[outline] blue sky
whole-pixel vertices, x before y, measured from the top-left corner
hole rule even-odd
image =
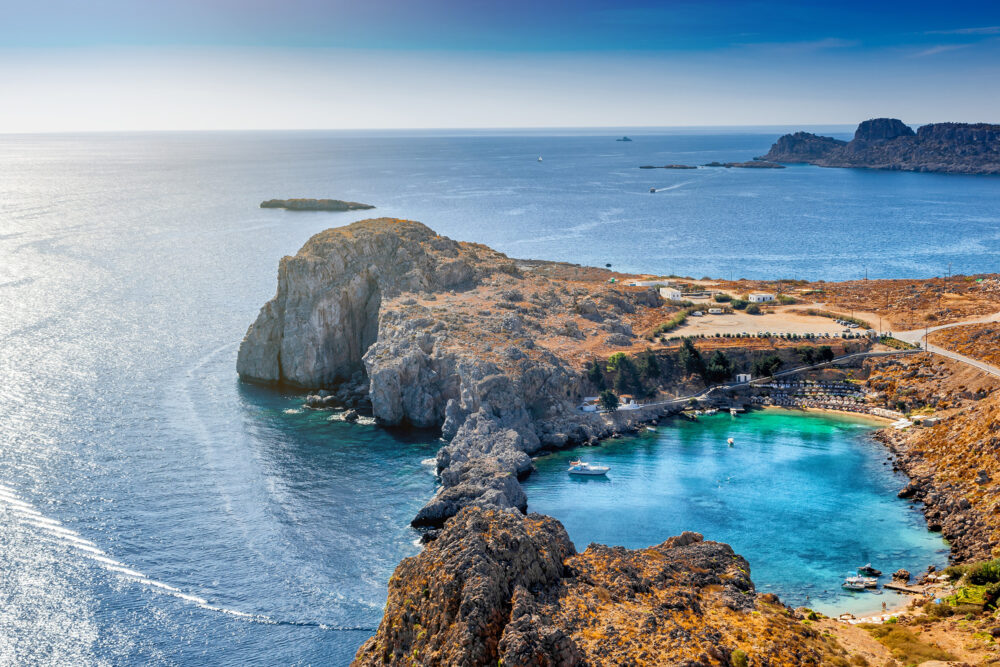
[[[870,116],[893,115],[912,123],[942,120],[1000,120],[1000,3],[924,2],[678,2],[511,0],[506,2],[425,0],[355,2],[308,0],[39,0],[17,3],[0,0],[0,85],[22,93],[13,104],[0,105],[0,132],[133,129],[629,126],[854,123]]]

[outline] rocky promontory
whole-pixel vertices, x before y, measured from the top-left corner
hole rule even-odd
[[[359,649],[354,665],[704,665],[830,665],[840,649],[797,618],[772,595],[758,595],[751,580],[748,562],[724,544],[704,540],[700,534],[687,532],[641,551],[593,544],[578,554],[561,523],[547,516],[471,507],[459,513],[419,555],[403,560],[390,580],[387,606],[378,632]]]
[[[295,256],[280,260],[277,295],[264,306],[239,347],[238,372],[244,380],[313,389],[366,385],[373,415],[381,424],[438,428],[447,442],[436,455],[441,489],[414,518],[414,525],[438,526],[464,506],[475,505],[526,510],[526,498],[517,479],[532,471],[531,455],[540,450],[596,440],[663,413],[664,408],[607,414],[577,411],[579,398],[592,389],[584,375],[580,349],[600,352],[633,344],[632,321],[664,303],[654,288],[625,291],[602,280],[552,280],[548,273],[575,275],[595,270],[543,262],[518,262],[482,245],[452,241],[417,222],[377,218],[322,232],[311,238]]]
[[[272,199],[261,202],[260,208],[281,208],[296,211],[332,211],[337,212],[374,209],[375,207],[371,205],[355,202],[332,199]]]
[[[865,121],[858,126],[853,139],[849,142],[804,132],[786,135],[779,138],[768,153],[758,159],[781,163],[805,163],[828,167],[851,167],[892,170],[973,174],[1000,174],[1000,124],[939,123],[922,126],[915,132],[898,119],[880,118]]]

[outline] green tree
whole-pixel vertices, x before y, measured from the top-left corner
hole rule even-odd
[[[661,370],[656,355],[651,350],[647,349],[637,357],[637,361],[636,365],[641,378],[650,379],[658,378],[661,374]]]
[[[829,345],[824,345],[819,348],[817,355],[817,359],[821,362],[828,362],[833,360],[835,355],[832,349]]]
[[[603,390],[606,386],[604,376],[604,372],[601,364],[597,360],[593,360],[587,367],[586,372],[587,378],[599,389]]]
[[[718,292],[713,295],[714,300],[718,303],[724,303],[732,301],[732,296],[728,294],[720,292]]]
[[[606,410],[613,412],[617,410],[619,405],[618,397],[610,390],[602,390],[599,395],[599,399],[602,407]]]
[[[748,307],[749,302],[743,299],[736,298],[731,301],[731,305],[734,309],[738,310],[742,310]]]
[[[628,393],[632,393],[639,394],[644,393],[644,388],[639,377],[639,373],[635,364],[631,358],[621,353],[616,354],[622,354],[621,358],[617,359],[615,364],[617,371],[614,387],[619,394]]]
[[[797,352],[800,356],[803,362],[807,365],[813,365],[816,360],[816,351],[814,347],[810,346],[801,346],[797,348]]]
[[[683,341],[681,348],[678,354],[678,360],[681,366],[688,375],[696,374],[704,378],[706,373],[706,366],[703,358],[695,346],[692,338],[686,337]]]
[[[720,350],[716,350],[711,356],[707,365],[706,374],[707,381],[713,383],[719,383],[731,378],[734,369],[734,365],[730,359]]]
[[[619,369],[619,365],[624,361],[628,361],[628,356],[623,352],[616,352],[608,358],[607,371],[611,372],[615,372]]]
[[[755,360],[752,366],[752,372],[755,377],[771,377],[783,364],[781,358],[774,354]]]
[[[749,303],[745,308],[745,313],[753,315],[757,315],[761,313],[760,307],[755,303]]]

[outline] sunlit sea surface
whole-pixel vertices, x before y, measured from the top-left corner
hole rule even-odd
[[[764,152],[782,130],[636,133],[631,143],[613,141],[614,133],[436,134],[236,133],[0,137],[0,603],[0,664],[345,664],[380,620],[387,580],[399,559],[418,552],[408,520],[434,489],[434,479],[420,461],[434,454],[437,435],[331,422],[329,413],[303,411],[296,396],[238,384],[234,371],[237,344],[259,308],[274,292],[277,261],[322,229],[377,214],[417,219],[454,238],[482,241],[514,256],[546,258],[662,273],[833,278],[927,275],[997,270],[1000,179],[822,169],[649,171],[637,165],[744,160]],[[776,430],[751,418],[674,426],[594,452],[613,460],[613,477],[591,497],[579,498],[554,456],[528,484],[532,507],[561,517],[579,546],[593,539],[641,547],[688,528],[728,542],[750,558],[757,584],[793,599],[807,575],[820,592],[857,561],[919,564],[943,558],[914,513],[891,494],[898,485],[860,429],[814,419],[784,419]],[[331,214],[258,209],[262,199],[295,196],[344,198],[378,205],[375,212]],[[719,450],[718,436],[741,428],[737,450]],[[860,541],[876,520],[890,538]]]

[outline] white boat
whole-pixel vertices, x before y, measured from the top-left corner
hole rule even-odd
[[[863,591],[868,587],[865,578],[860,576],[853,576],[845,579],[842,585],[843,588],[850,590]]]
[[[651,426],[646,426],[645,428],[647,431],[654,432],[656,431],[656,428]]]
[[[605,475],[611,469],[607,466],[595,465],[577,460],[578,461],[571,461],[568,471],[569,474],[593,476]]]
[[[537,160],[538,162],[542,162],[543,160],[543,159],[540,155]]]

